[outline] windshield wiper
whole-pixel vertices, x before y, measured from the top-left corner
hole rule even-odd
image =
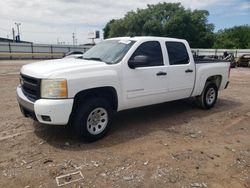
[[[106,63],[106,64],[110,64],[111,63],[103,60],[103,59],[95,57],[88,58],[80,57],[81,59],[88,60],[100,61]]]
[[[93,57],[90,58],[86,58],[82,57],[82,59],[89,60],[99,61],[103,61],[104,62],[101,58]]]

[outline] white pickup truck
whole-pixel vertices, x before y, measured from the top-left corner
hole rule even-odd
[[[30,117],[44,124],[71,125],[75,128],[76,132],[79,136],[87,141],[93,141],[100,138],[105,135],[109,129],[113,114],[117,111],[170,101],[191,97],[195,97],[201,106],[206,109],[213,107],[217,99],[218,91],[226,88],[229,82],[230,67],[230,63],[221,61],[219,62],[204,60],[200,61],[195,61],[187,41],[179,39],[155,37],[124,37],[108,39],[102,42],[93,47],[85,53],[79,59],[68,58],[44,61],[25,65],[21,68],[20,79],[20,84],[17,88],[17,97],[21,110],[25,117]]]

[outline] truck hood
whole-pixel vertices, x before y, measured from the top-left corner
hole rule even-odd
[[[37,62],[25,65],[21,68],[21,73],[32,77],[39,78],[47,78],[53,75],[54,74],[62,73],[67,71],[70,69],[86,69],[101,66],[107,66],[106,63],[98,61],[86,60],[80,59],[67,58],[63,59],[49,60]]]

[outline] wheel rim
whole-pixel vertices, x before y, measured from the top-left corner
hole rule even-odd
[[[87,119],[87,128],[88,132],[94,135],[100,134],[106,127],[108,122],[108,115],[107,111],[103,108],[95,108],[89,115]]]
[[[206,101],[208,105],[211,105],[215,100],[216,96],[216,92],[214,88],[209,88],[206,95]]]

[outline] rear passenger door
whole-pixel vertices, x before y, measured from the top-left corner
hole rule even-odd
[[[168,80],[169,78],[168,87],[168,98],[172,100],[184,98],[189,97],[191,94],[193,89],[195,78],[195,67],[194,62],[192,62],[189,58],[191,54],[188,54],[187,48],[186,48],[185,44],[181,42],[172,41],[168,41],[164,43],[166,45],[169,62],[168,69],[167,74],[168,72]]]

